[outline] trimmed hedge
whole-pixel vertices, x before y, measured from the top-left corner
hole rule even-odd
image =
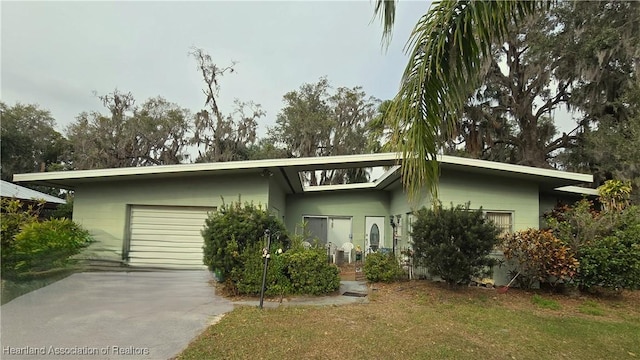
[[[268,267],[265,294],[270,296],[277,295],[302,294],[317,295],[333,292],[339,289],[340,284],[339,269],[335,266],[328,264],[324,250],[315,248],[306,250],[302,249],[292,249],[278,254],[278,247],[273,247],[271,253]],[[260,293],[264,263],[262,255],[262,248],[255,247],[246,251],[244,255],[245,261],[245,266],[238,280],[237,286],[239,293],[256,295]]]
[[[394,255],[390,253],[385,253],[377,252],[375,253],[371,253],[366,256],[364,266],[364,273],[367,280],[371,282],[392,282],[400,279],[404,273]]]

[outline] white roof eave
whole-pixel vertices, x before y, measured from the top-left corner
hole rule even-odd
[[[599,193],[597,189],[581,187],[579,186],[562,186],[564,187],[559,187],[553,190],[566,193],[571,193],[581,195],[595,196],[599,196]]]
[[[279,169],[291,183],[294,192],[322,191],[359,188],[364,189],[375,188],[382,189],[397,178],[401,153],[382,153],[378,154],[350,155],[322,157],[275,159],[248,161],[170,165],[142,167],[51,172],[22,174],[14,175],[14,181],[47,184],[54,184],[61,187],[67,186],[72,188],[74,184],[86,181],[97,180],[106,180],[110,178],[151,177],[161,177],[175,175],[198,175],[209,172],[222,173],[230,173],[264,169]],[[481,160],[442,155],[437,158],[443,168],[469,168],[488,173],[503,172],[517,176],[521,176],[552,180],[559,185],[570,185],[582,183],[590,183],[594,180],[592,175],[575,173]],[[312,190],[308,187],[304,187],[299,177],[292,175],[303,171],[360,167],[376,167],[379,166],[389,166],[393,167],[374,182],[359,184],[347,184],[353,187],[348,187],[333,185],[326,187],[316,187]]]

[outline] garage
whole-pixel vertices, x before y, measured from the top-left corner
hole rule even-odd
[[[130,206],[129,245],[128,257],[130,266],[174,269],[203,269],[207,267],[203,263],[203,239],[201,233],[209,213],[216,208],[192,207],[146,206],[134,205]]]

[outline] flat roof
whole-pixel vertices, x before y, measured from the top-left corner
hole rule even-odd
[[[0,193],[2,197],[19,199],[26,200],[34,200],[41,199],[47,202],[52,203],[62,204],[66,202],[65,200],[40,192],[2,180],[0,180]]]
[[[258,160],[153,166],[69,171],[18,174],[14,175],[14,181],[72,189],[79,184],[100,181],[108,181],[181,177],[208,175],[254,173],[267,171],[277,176],[289,193],[362,189],[386,189],[400,179],[400,165],[402,161],[401,153],[379,153],[372,154]],[[554,188],[593,182],[593,176],[591,175],[474,159],[443,155],[436,158],[443,170],[456,170],[471,173],[515,178],[537,182],[548,188]],[[304,186],[298,173],[305,171],[332,169],[361,168],[371,168],[374,167],[389,167],[390,169],[377,179],[366,183],[318,186]]]

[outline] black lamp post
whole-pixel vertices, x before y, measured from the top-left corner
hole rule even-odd
[[[396,236],[396,227],[397,225],[394,220],[394,216],[392,215],[390,215],[390,219],[389,217],[391,228],[392,226],[392,252],[395,257],[396,241],[397,241]]]

